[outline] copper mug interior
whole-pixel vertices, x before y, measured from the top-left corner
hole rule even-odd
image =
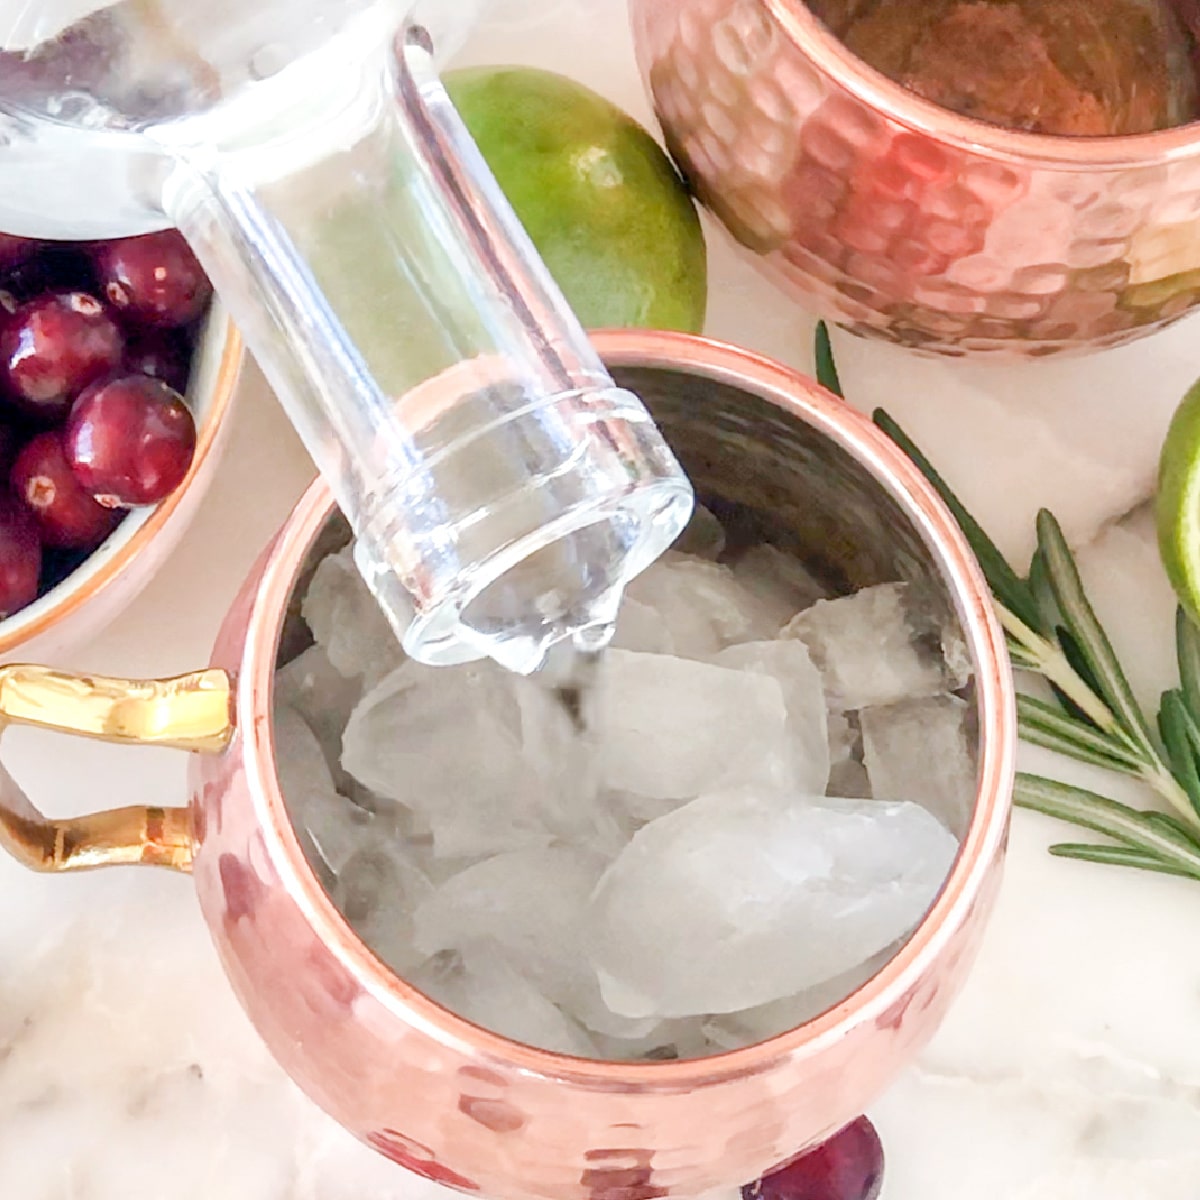
[[[858,334],[944,355],[1042,355],[1119,346],[1190,313],[1200,298],[1200,123],[1147,134],[1107,138],[1049,136],[1015,131],[959,116],[904,89],[858,59],[825,28],[802,0],[629,0],[639,63],[669,147],[697,194],[756,263],[804,306]]]
[[[645,1063],[583,1061],[523,1046],[469,1024],[413,990],[378,961],[338,914],[304,855],[277,782],[271,721],[274,670],[310,644],[298,604],[314,565],[349,536],[323,484],[315,484],[261,560],[227,618],[208,670],[179,680],[130,684],[23,667],[0,668],[2,719],[195,750],[189,809],[129,810],[57,823],[42,816],[7,778],[0,796],[0,840],[29,865],[46,871],[140,861],[189,870],[232,985],[265,1040],[293,1079],[333,1117],[381,1153],[418,1174],[467,1190],[505,1198],[646,1200],[744,1183],[826,1137],[864,1110],[934,1031],[969,968],[995,895],[1006,836],[1015,740],[1012,683],[1003,641],[982,577],[951,517],[906,458],[860,415],[804,377],[742,351],[680,335],[625,332],[596,335],[601,352],[620,383],[643,396],[703,498],[803,558],[841,591],[893,579],[921,580],[959,626],[974,662],[979,766],[974,813],[954,869],[932,909],[899,954],[855,994],[804,1026],[759,1045],[701,1060]]]

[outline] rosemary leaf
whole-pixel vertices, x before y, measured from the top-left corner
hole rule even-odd
[[[832,350],[827,323],[821,320],[816,327],[815,338],[815,357],[817,380],[827,390],[840,397],[844,396]]]
[[[1038,629],[1044,634],[1057,628],[1062,624],[1062,618],[1049,579],[1044,560],[1039,550],[1035,550],[1031,560],[1027,585],[1042,619]]]
[[[882,409],[876,409],[873,415],[874,423],[893,440],[913,462],[938,493],[955,518],[982,568],[987,581],[997,600],[1027,626],[1036,632],[1040,623],[1038,608],[1029,590],[982,528],[964,507],[955,494],[898,424]]]
[[[1192,838],[1147,817],[1144,813],[1081,788],[1020,772],[1015,779],[1014,800],[1019,806],[1046,814],[1103,835],[1134,849],[1176,866],[1182,871],[1200,878],[1200,845]]]
[[[1037,659],[1024,647],[1012,639],[1008,639],[1007,644],[1010,660],[1014,669],[1037,672],[1039,664]]]
[[[1049,511],[1042,509],[1037,518],[1038,543],[1057,602],[1091,678],[1091,685],[1105,701],[1120,724],[1151,756],[1157,752],[1144,715],[1138,705],[1109,640],[1086,597],[1074,558],[1057,521]]]
[[[1165,747],[1172,773],[1186,793],[1193,809],[1200,815],[1200,769],[1197,764],[1197,750],[1200,745],[1200,732],[1189,715],[1181,689],[1172,689],[1163,693],[1158,716],[1159,731]]]
[[[1093,672],[1090,661],[1080,645],[1079,641],[1070,628],[1065,625],[1059,625],[1055,631],[1055,636],[1064,657],[1074,673],[1084,682],[1092,693],[1099,697],[1105,696],[1104,688]]]
[[[1176,864],[1165,861],[1149,853],[1126,846],[1110,846],[1082,843],[1058,843],[1050,846],[1049,853],[1057,857],[1073,859],[1093,863],[1122,866],[1189,879],[1200,879],[1200,874]]]
[[[1189,711],[1195,720],[1200,721],[1200,629],[1180,606],[1176,615],[1176,642],[1178,666],[1183,697]]]
[[[1150,822],[1158,825],[1165,830],[1195,842],[1200,846],[1200,840],[1197,836],[1198,832],[1196,829],[1191,829],[1180,820],[1169,814],[1151,810],[1143,812],[1143,816]]]
[[[1022,737],[1027,741],[1084,762],[1122,773],[1137,776],[1146,764],[1133,750],[1098,731],[1090,721],[1081,720],[1052,705],[1026,694],[1017,694],[1017,708]]]
[[[1002,624],[1011,642],[1015,642],[1033,663],[1033,669],[1047,681],[1056,695],[1068,710],[1083,720],[1089,721],[1104,734],[1124,738],[1128,737],[1105,702],[1072,668],[1058,643],[1049,640],[1025,625],[1004,606],[997,602],[997,610]],[[1145,749],[1138,742],[1135,747],[1140,752]]]

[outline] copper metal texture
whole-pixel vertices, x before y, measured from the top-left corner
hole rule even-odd
[[[797,0],[629,0],[639,60],[669,147],[699,196],[761,267],[800,303],[858,334],[944,355],[1044,355],[1120,345],[1184,316],[1200,298],[1200,124],[1128,137],[1070,138],[1016,132],[956,115],[911,93],[858,60]]]
[[[77,730],[91,736],[193,748],[189,821],[177,810],[142,810],[48,823],[0,772],[0,828],[17,833],[6,841],[30,867],[52,870],[122,861],[191,867],[201,905],[231,983],[257,1029],[292,1079],[346,1128],[394,1162],[431,1179],[502,1200],[649,1200],[744,1183],[833,1133],[869,1105],[933,1033],[968,972],[995,897],[1006,840],[1016,736],[1012,675],[986,583],[950,515],[907,458],[863,417],[806,378],[743,351],[687,336],[624,331],[595,336],[617,382],[641,394],[704,499],[749,511],[776,543],[798,554],[843,590],[899,577],[923,586],[948,619],[956,619],[974,664],[973,700],[978,721],[978,782],[971,824],[945,887],[910,940],[872,980],[816,1020],[768,1042],[704,1060],[643,1063],[584,1061],[529,1048],[473,1026],[434,1004],[390,972],[341,918],[306,857],[277,782],[272,716],[274,670],[309,644],[298,601],[317,562],[349,536],[324,483],[315,483],[261,558],[225,619],[209,671],[158,685],[83,678],[23,667],[0,677],[0,717]],[[421,403],[438,407],[438,386],[454,391],[460,382],[454,374],[422,389]],[[39,842],[27,825],[39,819],[64,835]]]

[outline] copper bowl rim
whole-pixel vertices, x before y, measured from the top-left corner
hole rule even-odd
[[[760,0],[767,12],[821,72],[834,79],[870,109],[882,113],[915,132],[970,153],[1017,164],[1035,163],[1047,169],[1118,169],[1161,165],[1200,154],[1200,121],[1152,133],[1106,137],[1074,137],[1020,132],[962,116],[920,97],[886,77],[856,56],[816,17],[803,0]]]
[[[871,1022],[886,1023],[895,1004],[926,974],[935,971],[937,957],[971,913],[1005,842],[1015,766],[1016,726],[1014,687],[1003,635],[983,577],[955,522],[929,485],[899,449],[867,419],[805,377],[770,360],[732,346],[684,334],[634,331],[601,331],[591,336],[608,366],[676,368],[758,394],[801,418],[851,453],[897,501],[924,539],[959,607],[964,636],[976,662],[981,736],[978,800],[967,835],[942,892],[904,948],[868,982],[828,1012],[790,1032],[749,1047],[701,1059],[646,1063],[579,1059],[529,1047],[482,1029],[442,1008],[390,972],[358,938],[333,905],[308,863],[290,822],[277,779],[271,709],[275,656],[296,572],[335,504],[326,485],[318,479],[300,500],[269,553],[253,603],[238,683],[239,737],[256,817],[263,831],[266,852],[290,896],[352,980],[389,1012],[447,1047],[513,1069],[598,1090],[650,1092],[698,1088],[764,1071],[797,1052],[811,1054],[840,1040],[849,1028]]]
[[[220,357],[215,367],[209,391],[209,404],[197,432],[197,441],[191,465],[184,479],[176,489],[153,509],[140,525],[101,565],[74,584],[74,572],[38,599],[54,598],[33,621],[22,623],[20,611],[10,620],[0,621],[0,655],[9,655],[33,639],[44,634],[98,598],[120,579],[172,518],[197,477],[206,469],[235,394],[245,354],[242,336],[224,309],[217,302],[211,310],[203,338],[210,338],[219,330]]]

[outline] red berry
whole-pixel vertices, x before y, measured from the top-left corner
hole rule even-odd
[[[103,243],[96,249],[95,260],[101,287],[110,304],[134,323],[154,327],[179,327],[190,323],[203,313],[211,296],[211,284],[183,237],[176,230]]]
[[[29,435],[15,425],[0,421],[0,475],[7,475],[21,446]]]
[[[0,381],[10,397],[23,409],[41,418],[53,420],[65,416],[73,399],[89,384],[112,371],[120,363],[125,343],[117,326],[96,298],[81,292],[51,293],[18,307],[0,329]]]
[[[144,375],[159,379],[181,393],[185,391],[189,380],[191,361],[191,350],[187,339],[177,331],[152,330],[131,338],[127,345],[123,366],[124,373]]]
[[[30,513],[12,497],[0,495],[0,620],[9,617],[36,599],[42,560],[41,546],[35,521]]]
[[[35,241],[6,234],[0,233],[0,271],[6,271],[31,258],[37,252],[39,244]]]
[[[20,304],[49,292],[82,292],[93,296],[97,292],[95,275],[91,259],[85,251],[75,244],[43,243],[35,255],[17,264],[5,274],[0,286]]]
[[[144,376],[128,376],[90,386],[78,399],[72,409],[64,431],[64,447],[69,464],[82,485],[105,506],[116,507],[156,503],[172,492],[184,479],[192,461],[196,439],[195,423],[180,394],[161,381]]]
[[[37,523],[42,543],[46,546],[64,549],[93,549],[105,540],[120,521],[121,514],[99,504],[75,477],[66,459],[59,431],[48,431],[38,435],[28,442],[18,456],[10,475],[13,493],[29,507]]]
[[[884,1159],[882,1144],[874,1127],[866,1117],[860,1117],[824,1143],[802,1155],[786,1166],[741,1189],[743,1200],[877,1200],[882,1186]]]

